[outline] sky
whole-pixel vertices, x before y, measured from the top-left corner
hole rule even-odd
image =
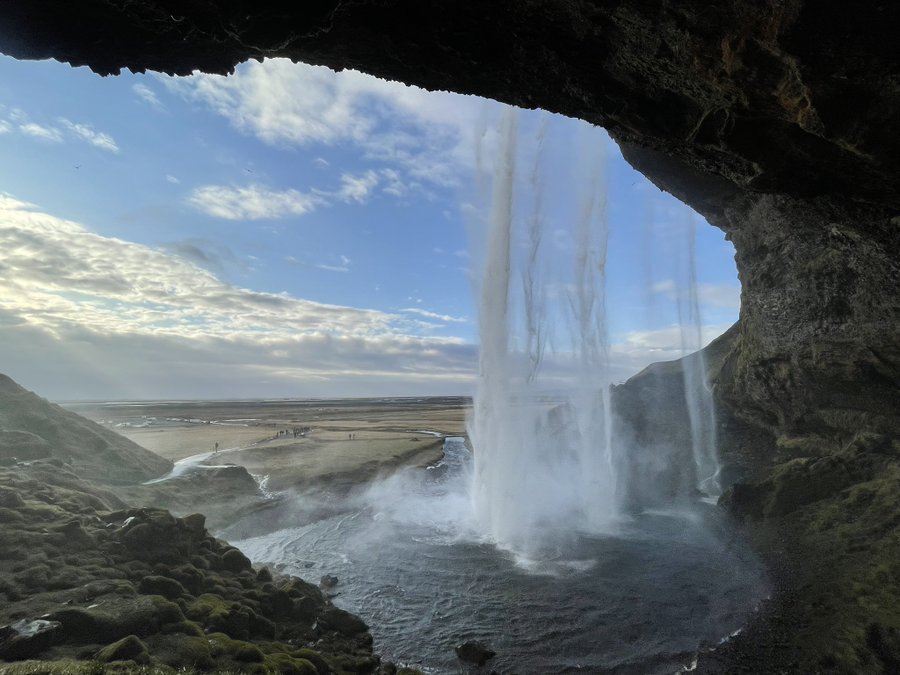
[[[0,370],[35,392],[55,400],[217,399],[472,394],[478,366],[478,293],[502,105],[478,98],[418,89],[351,71],[340,72],[278,60],[244,63],[232,76],[129,74],[105,78],[52,61],[26,63],[0,56]],[[544,289],[548,303],[566,306],[575,244],[570,229],[584,195],[601,193],[608,235],[606,301],[612,380],[621,381],[653,361],[676,359],[690,347],[678,325],[689,303],[689,280],[694,276],[704,344],[736,321],[741,300],[732,247],[721,232],[630,168],[603,129],[540,111],[519,111],[516,220],[540,216],[547,266],[558,271]],[[586,179],[599,166],[600,182]]]

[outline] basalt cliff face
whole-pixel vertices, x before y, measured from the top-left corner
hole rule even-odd
[[[301,4],[157,0],[95,0],[65,4],[40,0],[10,0],[4,4],[0,51],[21,58],[54,58],[110,75],[124,68],[186,74],[195,69],[224,73],[246,59],[280,56],[339,69],[353,68],[428,88],[477,94],[525,107],[541,107],[605,126],[634,166],[724,230],[734,243],[743,290],[740,320],[717,359],[715,387],[727,432],[724,449],[742,468],[742,480],[724,500],[746,522],[765,549],[786,560],[785,597],[801,598],[778,608],[768,626],[783,626],[774,632],[748,631],[757,646],[768,640],[767,662],[778,671],[896,672],[900,662],[899,607],[898,524],[889,500],[900,495],[896,477],[900,420],[900,46],[900,5],[892,2],[839,3],[803,1],[523,0],[437,2],[424,0],[318,0]],[[819,572],[809,571],[810,556],[817,556]]]

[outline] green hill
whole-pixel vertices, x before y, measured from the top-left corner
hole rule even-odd
[[[160,476],[172,469],[172,463],[114,432],[48,401],[23,388],[6,375],[0,374],[0,464],[8,465],[20,461],[53,458],[63,461],[77,475],[102,483],[140,482]]]

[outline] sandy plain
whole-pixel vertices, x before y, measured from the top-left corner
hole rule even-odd
[[[463,436],[470,399],[454,397],[414,399],[356,399],[284,401],[254,401],[134,402],[69,405],[72,410],[103,424],[152,451],[174,461],[209,453],[201,462],[209,464],[237,464],[255,475],[267,475],[269,489],[334,482],[361,482],[403,467],[428,465],[441,459],[444,436]]]

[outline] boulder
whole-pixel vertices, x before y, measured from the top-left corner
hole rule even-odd
[[[59,622],[40,619],[30,620],[23,619],[10,625],[0,627],[0,659],[7,660],[18,660],[34,658],[52,646],[58,638],[61,625]]]
[[[457,656],[461,661],[479,666],[483,666],[497,654],[491,649],[483,643],[479,641],[467,641],[456,646],[455,649]]]
[[[362,619],[346,611],[330,605],[319,616],[319,625],[326,630],[332,630],[346,636],[351,636],[368,631],[368,627]]]
[[[147,647],[136,635],[129,635],[109,645],[100,650],[95,656],[96,660],[102,663],[108,663],[114,661],[134,661],[140,663],[149,663],[150,658]]]
[[[138,589],[140,593],[148,595],[158,595],[170,600],[174,600],[183,595],[188,593],[182,584],[175,580],[164,576],[158,576],[152,575],[143,578],[140,583]]]
[[[239,572],[252,569],[252,563],[241,551],[235,548],[230,548],[222,556],[222,567],[226,570],[234,572]]]

